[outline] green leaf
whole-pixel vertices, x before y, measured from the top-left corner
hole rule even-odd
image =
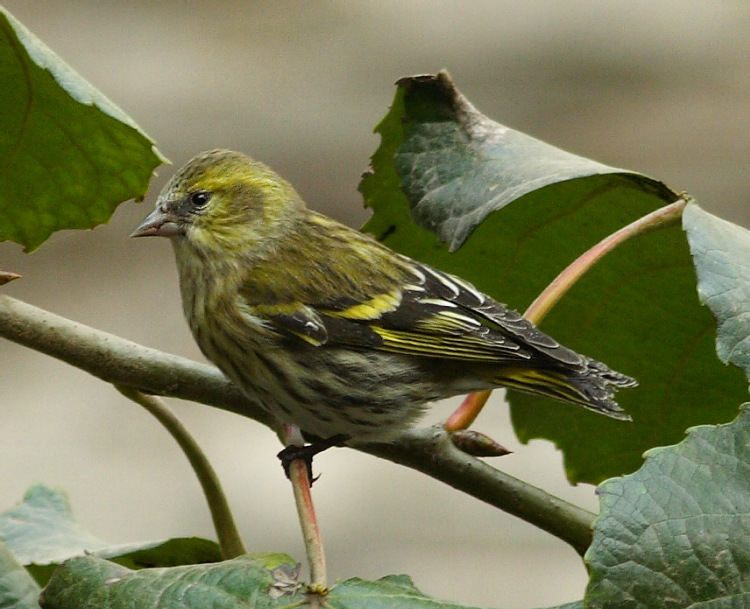
[[[73,556],[106,548],[108,544],[87,531],[74,518],[67,497],[61,492],[42,485],[36,485],[27,490],[23,502],[0,515],[0,536],[11,549],[19,561],[26,565],[34,563],[39,564],[57,563]]]
[[[694,427],[679,445],[648,451],[643,467],[635,474],[607,481],[600,487],[601,513],[595,524],[593,542],[585,557],[592,574],[583,605],[588,608],[625,607],[632,609],[702,607],[725,609],[750,606],[750,439],[750,410],[745,408],[731,425]]]
[[[90,228],[108,221],[117,205],[127,199],[144,197],[154,168],[166,161],[153,146],[153,141],[125,114],[75,72],[10,14],[0,6],[0,87],[3,92],[3,102],[0,106],[0,204],[0,241],[12,240],[33,251],[56,230]]]
[[[733,364],[743,369],[750,379],[750,231],[705,212],[696,205],[690,205],[684,213],[683,222],[694,259],[698,282],[698,293],[701,302],[707,306],[716,319],[718,327],[717,352],[723,362]]]
[[[217,608],[250,607],[257,609],[280,606],[288,606],[305,600],[295,579],[299,566],[286,556],[274,554],[243,555],[233,560],[207,565],[195,565],[134,571],[96,557],[73,558],[57,570],[43,592],[45,609],[67,608],[88,609],[163,608],[213,607]]]
[[[680,197],[660,182],[636,173],[610,167],[567,153],[503,126],[480,114],[455,88],[446,73],[435,76],[402,79],[389,112],[377,128],[383,140],[372,158],[372,170],[359,187],[374,215],[363,228],[396,250],[465,278],[501,302],[521,311],[569,264],[608,235]],[[746,393],[746,383],[739,371],[721,366],[713,347],[714,320],[696,299],[694,269],[683,231],[676,225],[634,238],[606,256],[569,291],[540,326],[563,343],[639,380],[640,388],[619,392],[617,400],[634,418],[633,424],[619,422],[541,397],[508,391],[514,427],[521,441],[546,437],[563,451],[569,480],[594,482],[638,469],[647,448],[677,442],[690,425],[731,421]]]
[[[34,485],[26,494],[22,503],[0,515],[0,539],[4,540],[19,562],[26,566],[38,582],[45,583],[57,565],[72,557],[88,553],[115,560],[122,565],[133,568],[178,565],[217,561],[222,558],[216,542],[197,538],[176,539],[119,545],[110,544],[93,535],[74,519],[67,497],[62,493],[42,485]]]
[[[45,609],[124,609],[132,607],[165,609],[219,607],[226,609],[252,607],[256,609],[279,607],[293,607],[305,603],[305,588],[297,579],[299,567],[287,556],[275,554],[253,554],[210,565],[176,567],[171,569],[149,569],[134,572],[95,557],[76,558],[68,562],[56,572],[44,591]],[[334,585],[325,599],[325,606],[332,609],[461,609],[465,606],[437,601],[422,594],[405,575],[385,577],[373,582],[354,578]],[[480,578],[477,585],[487,585],[487,581]]]
[[[326,601],[329,607],[337,609],[440,609],[468,609],[467,606],[438,601],[425,595],[418,590],[408,576],[400,575],[398,576],[388,576],[375,581],[368,581],[357,578],[352,578],[333,587]],[[488,585],[487,580],[478,577],[477,585]]]
[[[4,543],[0,540],[0,609],[39,609],[38,599],[40,591],[40,587],[17,561],[11,552]]]

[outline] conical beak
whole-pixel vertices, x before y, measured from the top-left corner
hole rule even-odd
[[[160,207],[158,207],[142,221],[130,235],[132,237],[156,236],[171,237],[177,235],[180,231],[179,225],[174,215],[165,210]]]

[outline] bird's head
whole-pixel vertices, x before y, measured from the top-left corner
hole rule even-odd
[[[196,252],[221,254],[262,252],[276,238],[283,236],[304,204],[292,186],[267,166],[241,153],[228,150],[213,150],[199,154],[178,170],[159,195],[155,210],[140,223],[131,236],[161,236],[171,238],[177,251],[187,248]]]

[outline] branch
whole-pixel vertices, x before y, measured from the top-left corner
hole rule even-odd
[[[593,522],[596,515],[532,485],[494,468],[486,463],[459,450],[450,439],[450,434],[440,426],[412,429],[400,436],[397,442],[386,444],[358,444],[356,448],[368,453],[417,470],[540,528],[568,543],[582,556],[591,543]]]
[[[257,405],[253,404],[215,368],[140,345],[122,338],[67,319],[5,295],[0,295],[0,336],[63,361],[114,385],[130,386],[148,393],[194,401],[251,418],[273,428],[275,423],[272,417]]]
[[[0,336],[59,359],[114,385],[134,387],[144,392],[194,401],[252,418],[274,429],[276,424],[272,417],[256,404],[251,402],[215,368],[142,346],[114,335],[97,330],[4,295],[0,295]],[[531,485],[507,475],[453,447],[444,432],[432,429],[411,430],[396,442],[385,445],[370,444],[359,447],[363,451],[421,471],[453,487],[540,527],[567,542],[582,554],[590,543],[595,515]]]

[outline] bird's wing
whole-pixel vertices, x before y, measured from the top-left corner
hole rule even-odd
[[[413,268],[413,281],[378,291],[366,299],[341,298],[329,302],[287,304],[280,308],[263,305],[252,307],[252,316],[263,318],[268,326],[287,339],[317,346],[332,346],[374,349],[417,356],[479,362],[502,362],[519,364],[541,354],[556,362],[575,367],[585,365],[586,359],[556,342],[516,312],[482,294],[469,284],[457,278],[423,265]]]

